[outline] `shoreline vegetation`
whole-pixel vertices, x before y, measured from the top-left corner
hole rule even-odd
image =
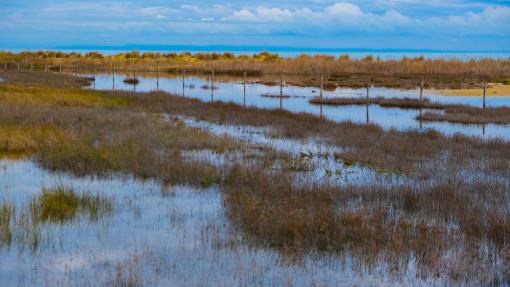
[[[490,107],[482,108],[456,104],[447,104],[432,102],[428,99],[398,98],[386,98],[382,97],[372,98],[324,98],[316,97],[309,101],[311,104],[320,105],[342,106],[347,105],[378,105],[382,107],[406,109],[422,109],[443,111],[443,113],[432,111],[423,113],[416,118],[418,120],[458,123],[465,124],[510,124],[510,107]]]
[[[41,166],[51,171],[70,172],[79,176],[134,176],[141,179],[153,179],[164,184],[174,183],[218,188],[228,217],[234,228],[242,233],[242,242],[254,247],[275,250],[283,255],[298,256],[317,252],[342,258],[350,257],[365,270],[382,265],[389,274],[405,274],[410,266],[416,266],[420,277],[463,285],[508,285],[510,281],[510,194],[510,142],[500,139],[485,139],[460,135],[446,136],[434,130],[385,130],[378,125],[331,121],[309,114],[241,106],[233,103],[206,102],[161,92],[139,93],[132,92],[86,91],[79,88],[82,81],[69,75],[53,74],[42,83],[37,78],[41,73],[21,73],[0,83],[0,134],[0,155],[25,153]],[[333,161],[369,170],[377,174],[376,180],[336,184],[324,179],[318,180],[304,173],[284,168],[289,155],[259,147],[229,137],[186,125],[179,117],[196,119],[216,124],[270,129],[273,138],[302,140],[317,139],[335,149]],[[113,203],[100,197],[84,199],[82,205],[77,194],[64,190],[47,200],[58,203],[51,218],[66,220],[82,210],[86,213],[97,208],[89,202],[100,202],[108,214]],[[207,161],[186,157],[183,153],[206,150],[221,155],[235,153],[242,155],[216,165]],[[13,207],[0,207],[0,230],[9,230]],[[214,246],[229,246],[228,240]],[[47,133],[35,133],[47,129]]]
[[[403,58],[399,60],[384,60],[370,56],[360,59],[351,59],[347,54],[339,57],[320,55],[315,56],[305,55],[286,58],[267,52],[251,55],[242,55],[236,56],[232,53],[160,53],[132,51],[109,56],[94,52],[84,54],[53,51],[22,52],[17,53],[0,51],[0,62],[4,69],[6,64],[8,69],[16,69],[19,63],[22,70],[42,70],[75,72],[94,71],[112,72],[114,70],[128,72],[134,71],[166,74],[179,74],[183,72],[194,74],[214,74],[242,78],[245,72],[250,77],[262,78],[262,81],[277,84],[282,73],[286,75],[286,82],[291,85],[320,87],[321,74],[324,74],[324,88],[349,87],[358,88],[367,86],[369,76],[371,84],[382,87],[387,87],[413,89],[420,85],[423,79],[426,88],[445,89],[465,89],[478,88],[482,82],[489,82],[506,84],[510,83],[510,60],[498,59],[463,60],[449,59]]]

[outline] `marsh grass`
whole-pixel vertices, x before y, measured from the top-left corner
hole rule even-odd
[[[220,124],[243,125],[258,127],[270,127],[272,133],[284,138],[299,139],[318,138],[333,146],[339,147],[340,151],[336,153],[337,158],[345,160],[352,164],[357,163],[380,171],[406,175],[414,177],[432,177],[438,166],[454,170],[475,168],[485,162],[497,163],[501,161],[506,162],[510,161],[510,143],[500,139],[492,139],[488,140],[460,135],[446,136],[433,129],[400,131],[395,129],[385,130],[378,125],[347,122],[336,122],[305,113],[293,113],[282,110],[271,110],[252,107],[246,108],[235,104],[218,102],[206,103],[199,100],[187,99],[162,93],[137,94],[131,93],[118,93],[118,97],[125,97],[133,106],[156,113],[164,113],[177,114]],[[485,170],[489,173],[498,173],[498,170]],[[422,167],[429,165],[429,170]],[[508,174],[508,170],[502,173]]]
[[[435,112],[426,112],[416,118],[419,120],[442,122],[447,122],[465,124],[487,124],[491,123],[498,124],[510,124],[510,107],[491,107],[483,109],[466,106],[453,106],[451,107],[446,107],[443,113]]]
[[[382,97],[372,98],[324,98],[316,97],[309,101],[311,104],[322,105],[342,106],[347,105],[378,105],[382,107],[409,109],[432,109],[444,111],[444,113],[432,112],[426,112],[416,118],[419,120],[430,121],[442,121],[455,123],[472,124],[484,124],[488,123],[501,124],[506,124],[510,123],[510,108],[506,107],[487,107],[486,109],[464,105],[454,104],[445,104],[433,102],[427,99],[397,98],[386,98]]]
[[[17,85],[0,85],[0,103],[19,104],[43,104],[63,106],[108,106],[112,107],[126,104],[125,100],[113,97],[105,97],[105,92],[98,92],[87,90],[83,90],[59,88],[39,87],[33,86],[29,87]]]
[[[232,225],[246,236],[247,243],[277,250],[282,253],[302,254],[314,252],[353,257],[362,268],[377,268],[379,262],[388,262],[390,272],[405,272],[410,264],[416,264],[425,277],[449,276],[456,282],[478,282],[482,285],[508,285],[509,272],[510,216],[509,212],[510,144],[500,139],[488,140],[457,135],[446,136],[434,130],[410,131],[384,130],[378,125],[328,121],[309,114],[296,114],[285,111],[242,107],[231,103],[208,103],[163,93],[141,93],[118,92],[114,95],[100,94],[106,98],[121,98],[127,105],[87,105],[63,106],[56,104],[26,104],[0,103],[0,123],[18,128],[40,126],[51,127],[65,134],[65,139],[34,144],[35,160],[42,166],[51,170],[72,172],[81,175],[111,175],[126,174],[145,179],[156,179],[167,185],[179,183],[207,186],[218,185]],[[319,139],[326,144],[336,147],[335,158],[351,165],[363,165],[383,176],[396,174],[404,183],[381,180],[337,185],[325,180],[311,180],[305,176],[316,168],[305,159],[314,155],[305,155],[298,158],[265,149],[258,149],[264,156],[246,156],[246,161],[233,165],[217,166],[198,160],[188,160],[182,153],[198,150],[225,152],[238,150],[240,145],[232,139],[189,127],[176,117],[162,117],[161,114],[180,115],[222,124],[270,127],[273,134],[281,138],[300,139]],[[36,247],[40,244],[40,224],[30,224],[31,216],[25,216],[25,241]],[[73,213],[76,198],[68,195],[64,194],[55,199],[64,217],[57,216],[57,222]],[[128,273],[121,274],[119,282],[130,282]],[[38,206],[33,214],[41,214]]]
[[[382,259],[389,264],[390,272],[399,272],[406,269],[410,262],[415,262],[424,277],[439,274],[449,276],[456,282],[469,282],[480,280],[482,285],[508,282],[508,263],[505,258],[505,251],[510,241],[510,234],[507,205],[509,201],[508,183],[477,182],[467,186],[458,181],[442,182],[434,184],[395,185],[377,184],[346,185],[340,187],[326,183],[295,181],[291,173],[283,171],[271,171],[240,165],[233,168],[226,177],[222,190],[230,219],[247,237],[252,244],[295,254],[307,254],[311,251],[325,252],[339,255],[350,254],[364,266],[374,266]],[[491,256],[496,256],[505,262],[494,269],[488,267],[495,259]],[[480,253],[480,249],[488,249],[489,255]],[[456,273],[459,269],[466,273]],[[481,270],[487,273],[479,275]]]
[[[15,206],[4,201],[0,202],[0,248],[4,246],[10,246],[13,238],[13,233],[11,229],[12,219],[15,213]]]
[[[364,98],[360,97],[352,98],[346,98],[342,97],[334,98],[325,98],[315,97],[308,102],[319,105],[340,105],[338,106],[347,105],[379,105],[383,107],[395,107],[405,109],[418,109],[422,108],[431,109],[444,109],[452,105],[450,105],[432,102],[426,98],[422,100],[409,98],[386,98],[382,97],[372,98]]]
[[[214,166],[184,159],[181,153],[185,151],[208,149],[221,152],[236,148],[240,145],[227,137],[212,135],[202,130],[188,127],[181,121],[175,118],[166,119],[160,116],[133,110],[128,107],[126,99],[106,97],[104,93],[85,92],[78,90],[65,90],[53,88],[23,87],[14,85],[0,87],[9,96],[0,97],[0,123],[9,128],[0,128],[0,133],[7,137],[0,139],[1,153],[5,155],[20,154],[31,154],[41,166],[53,170],[64,170],[79,175],[89,175],[107,176],[116,173],[131,175],[144,179],[156,179],[166,182],[181,182],[209,186],[219,182],[220,172]],[[10,91],[19,94],[19,99],[12,95]]]
[[[34,222],[40,222],[63,223],[70,221],[76,218],[80,215],[87,215],[90,220],[98,220],[100,217],[108,215],[112,212],[113,206],[112,202],[107,197],[96,195],[92,195],[88,193],[84,193],[79,196],[72,188],[63,186],[56,186],[51,188],[43,188],[42,194],[31,202],[30,207],[32,218]]]

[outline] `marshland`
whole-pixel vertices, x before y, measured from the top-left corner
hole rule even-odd
[[[95,52],[85,54],[44,51],[0,54],[0,122],[0,282],[6,286],[168,286],[394,286],[510,286],[510,95],[504,92],[510,78],[510,61],[501,59],[472,60],[407,58],[397,60],[320,56],[283,57],[265,52],[252,55],[131,52],[108,56]]]

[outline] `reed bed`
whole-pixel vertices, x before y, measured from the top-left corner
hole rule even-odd
[[[382,107],[406,109],[431,109],[444,111],[442,113],[438,112],[424,112],[415,119],[426,121],[446,122],[466,124],[510,124],[510,108],[506,107],[494,107],[480,108],[456,104],[445,104],[433,102],[427,99],[397,98],[386,98],[382,97],[372,98],[327,98],[315,97],[308,102],[318,105],[344,106],[347,105],[378,105]]]
[[[433,112],[426,112],[416,118],[424,121],[447,122],[466,124],[487,124],[491,123],[498,124],[510,124],[510,107],[504,107],[476,108],[467,106],[456,106],[445,108],[443,113]]]
[[[0,52],[0,62],[23,63],[45,62],[49,64],[53,70],[63,64],[65,69],[74,71],[78,67],[85,70],[100,69],[111,71],[114,66],[117,70],[134,71],[165,71],[171,73],[179,73],[185,70],[191,73],[209,73],[213,71],[217,74],[242,76],[245,72],[250,76],[275,75],[284,74],[302,76],[299,80],[294,80],[293,84],[318,86],[320,82],[320,75],[325,74],[325,88],[331,88],[341,86],[361,87],[366,86],[368,75],[372,78],[374,84],[381,86],[414,88],[424,79],[428,86],[439,88],[469,88],[478,86],[483,81],[499,82],[504,83],[510,79],[510,61],[503,59],[488,59],[470,60],[448,59],[403,58],[399,60],[386,60],[368,56],[362,59],[352,59],[347,55],[336,57],[320,55],[314,56],[303,55],[289,58],[283,58],[275,54],[264,52],[252,56],[242,55],[236,57],[230,53],[220,54],[162,53],[141,53],[136,51],[109,56],[93,53],[83,55],[76,53],[66,53],[49,51],[15,53],[5,52]]]

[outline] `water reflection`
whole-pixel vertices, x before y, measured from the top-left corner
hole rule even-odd
[[[184,71],[179,75],[168,77],[160,77],[159,72],[138,74],[139,83],[135,85],[125,84],[124,80],[129,75],[113,74],[96,74],[95,88],[103,90],[132,90],[140,92],[161,91],[212,102],[217,101],[232,102],[245,106],[254,106],[262,108],[283,109],[293,112],[308,112],[329,119],[337,121],[371,122],[378,124],[387,129],[395,128],[400,130],[432,128],[449,135],[460,133],[466,135],[488,138],[500,137],[510,140],[510,125],[503,125],[487,124],[483,126],[479,125],[467,125],[439,122],[424,122],[415,119],[428,109],[416,110],[382,107],[376,105],[368,106],[326,106],[309,104],[310,99],[319,94],[320,89],[312,87],[302,87],[287,85],[281,80],[281,85],[270,85],[249,81],[242,77],[236,80],[226,81],[219,81],[212,75],[204,77],[193,75],[187,75]],[[431,90],[422,92],[420,86],[415,90],[406,90],[372,87],[359,89],[345,88],[338,88],[334,90],[323,90],[323,97],[375,97],[418,98],[422,95],[432,101],[449,104],[463,104],[482,107],[483,99],[479,97],[449,96],[440,96]],[[510,97],[487,97],[487,105],[492,107],[505,106],[510,106]],[[266,94],[283,96],[261,97]]]

